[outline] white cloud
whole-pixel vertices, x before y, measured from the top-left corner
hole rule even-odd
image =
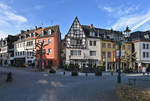
[[[99,8],[107,12],[108,12],[109,15],[115,17],[117,17],[127,15],[137,10],[139,6],[137,4],[136,6],[132,5],[128,6],[122,5],[116,7],[112,6],[107,6],[101,7],[99,4],[98,8]]]
[[[150,21],[150,11],[149,11],[145,14],[139,14],[127,16],[121,17],[120,18],[112,27],[114,29],[123,29],[128,25],[131,29],[131,31],[134,31],[135,30],[147,22]]]
[[[45,7],[42,5],[36,5],[34,8],[37,10],[39,10]]]
[[[25,23],[27,22],[27,18],[24,17],[24,16],[17,14],[17,13],[14,9],[7,5],[1,2],[0,3],[0,36],[1,34],[0,38],[2,35],[3,37],[7,35],[4,34],[8,32],[8,29],[16,29],[17,31],[18,26],[20,26]]]
[[[8,36],[10,34],[7,32],[0,31],[0,38],[4,38]]]
[[[3,20],[7,21],[5,22],[10,21],[16,21],[18,23],[22,23],[27,22],[27,19],[24,17],[15,13],[17,12],[10,7],[2,3],[0,3],[0,17],[4,19]]]
[[[113,8],[104,6],[104,8],[102,8],[108,12],[113,12]]]

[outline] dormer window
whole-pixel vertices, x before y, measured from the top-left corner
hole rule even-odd
[[[85,41],[87,40],[83,39],[82,42],[83,45],[85,45]]]
[[[144,35],[145,40],[146,39],[149,39],[149,35]]]
[[[24,35],[24,38],[26,38],[26,35]]]
[[[51,35],[52,34],[52,30],[50,28],[48,31],[48,35]]]
[[[30,32],[29,37],[32,37],[31,33]]]
[[[21,36],[19,36],[20,41],[21,40]]]
[[[30,37],[30,34],[26,34],[26,37],[24,38],[26,38]]]
[[[44,31],[41,31],[41,36],[44,36]]]
[[[95,36],[95,34],[92,30],[90,33],[90,36]]]

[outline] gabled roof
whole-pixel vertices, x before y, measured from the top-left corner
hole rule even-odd
[[[48,31],[50,29],[55,33],[59,31],[59,25],[53,25],[55,26],[51,26],[44,28],[44,31]]]
[[[25,30],[27,31],[21,30],[21,33],[20,33],[15,36],[20,36],[31,33],[34,33],[35,29],[30,29],[32,30]]]
[[[89,35],[91,34],[89,33],[93,31],[93,33],[94,31],[96,35],[101,37],[102,35],[107,34],[111,34],[122,35],[122,33],[118,31],[110,30],[99,28],[97,28],[92,25],[82,25],[82,27],[87,37],[91,37]]]
[[[130,39],[133,41],[137,40],[144,41],[150,41],[150,31],[144,31],[146,32],[142,31],[137,31],[130,34]]]
[[[60,33],[59,26],[60,25],[53,25],[55,26],[51,26],[44,28],[43,28],[40,30],[36,32],[40,35],[38,36],[36,37],[38,38],[50,36],[54,36],[54,34],[58,33],[56,32]],[[43,31],[47,34],[46,35],[42,36],[40,36],[42,30]],[[49,29],[51,29],[52,33],[52,35],[48,35],[48,33],[47,35]]]

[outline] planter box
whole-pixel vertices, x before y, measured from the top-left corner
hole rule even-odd
[[[102,71],[97,71],[95,74],[95,76],[102,76]]]
[[[78,76],[78,72],[74,71],[72,71],[71,74],[73,76]]]
[[[51,73],[55,73],[57,72],[53,69],[52,69],[48,72]]]

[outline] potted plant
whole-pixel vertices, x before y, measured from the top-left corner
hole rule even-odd
[[[73,76],[78,76],[78,72],[79,66],[78,64],[71,64],[70,66],[72,67],[70,67],[72,71],[71,74]]]
[[[98,69],[95,73],[96,76],[102,76],[102,71]]]

